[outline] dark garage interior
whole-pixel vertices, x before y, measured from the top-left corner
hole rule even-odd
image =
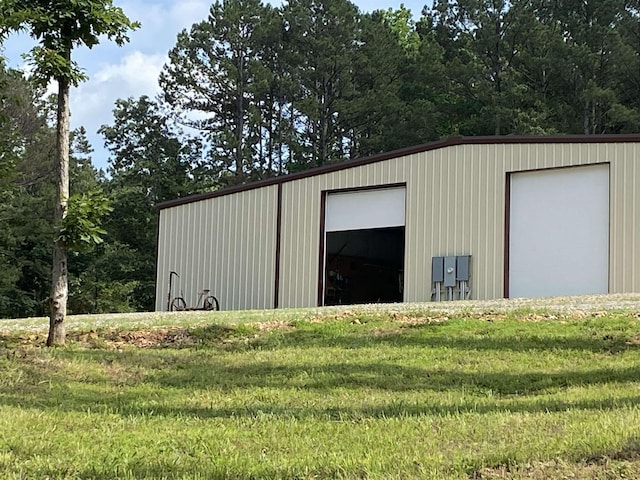
[[[326,237],[325,285],[324,292],[326,305],[403,302],[403,287],[405,230],[404,226],[387,228],[368,229],[332,232],[327,232]]]

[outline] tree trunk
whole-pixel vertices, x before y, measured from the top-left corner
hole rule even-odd
[[[59,87],[57,111],[57,166],[56,170],[57,176],[57,193],[54,214],[54,225],[59,226],[66,216],[69,193],[69,96],[70,84],[68,79],[58,79]],[[53,255],[52,280],[50,303],[50,326],[46,346],[53,346],[64,345],[66,335],[64,322],[66,315],[68,292],[68,283],[67,262],[68,258],[66,241],[57,237],[54,242]]]
[[[589,101],[585,100],[583,116],[583,132],[585,135],[589,135],[590,131],[589,124],[590,126],[589,115]]]
[[[238,83],[236,95],[236,152],[236,156],[235,160],[236,164],[236,183],[240,184],[244,183],[244,123],[245,108],[244,104],[245,86],[245,75],[244,52],[240,50],[238,53]]]

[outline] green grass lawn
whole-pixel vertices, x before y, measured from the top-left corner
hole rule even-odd
[[[437,315],[415,308],[405,313],[351,309],[343,312],[297,311],[244,314],[217,313],[175,314],[146,325],[126,317],[110,319],[109,328],[85,321],[69,332],[68,347],[55,349],[42,348],[44,337],[33,322],[15,323],[0,335],[0,478],[216,478],[247,479],[270,478],[475,479],[514,478],[640,478],[640,320],[631,312],[559,317],[524,311],[510,313]]]

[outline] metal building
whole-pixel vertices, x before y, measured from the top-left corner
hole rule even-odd
[[[487,299],[522,296],[530,297],[590,293],[640,292],[640,135],[604,136],[518,137],[460,137],[338,164],[242,186],[159,204],[156,310],[166,310],[172,295],[183,294],[188,305],[196,305],[198,290],[207,288],[218,298],[222,309],[263,309],[349,303],[446,300],[450,298]],[[179,274],[170,295],[169,276],[172,271]]]

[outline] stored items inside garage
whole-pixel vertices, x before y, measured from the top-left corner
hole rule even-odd
[[[360,189],[352,191],[337,191],[327,193],[325,215],[325,255],[322,281],[324,285],[321,303],[325,305],[391,302],[401,302],[403,298],[403,285],[405,241],[405,186],[391,186],[386,188]]]
[[[327,233],[327,258],[325,272],[325,305],[375,303],[386,303],[401,302],[403,297],[404,246],[405,238],[404,227],[391,227],[393,228],[368,229],[334,232]]]

